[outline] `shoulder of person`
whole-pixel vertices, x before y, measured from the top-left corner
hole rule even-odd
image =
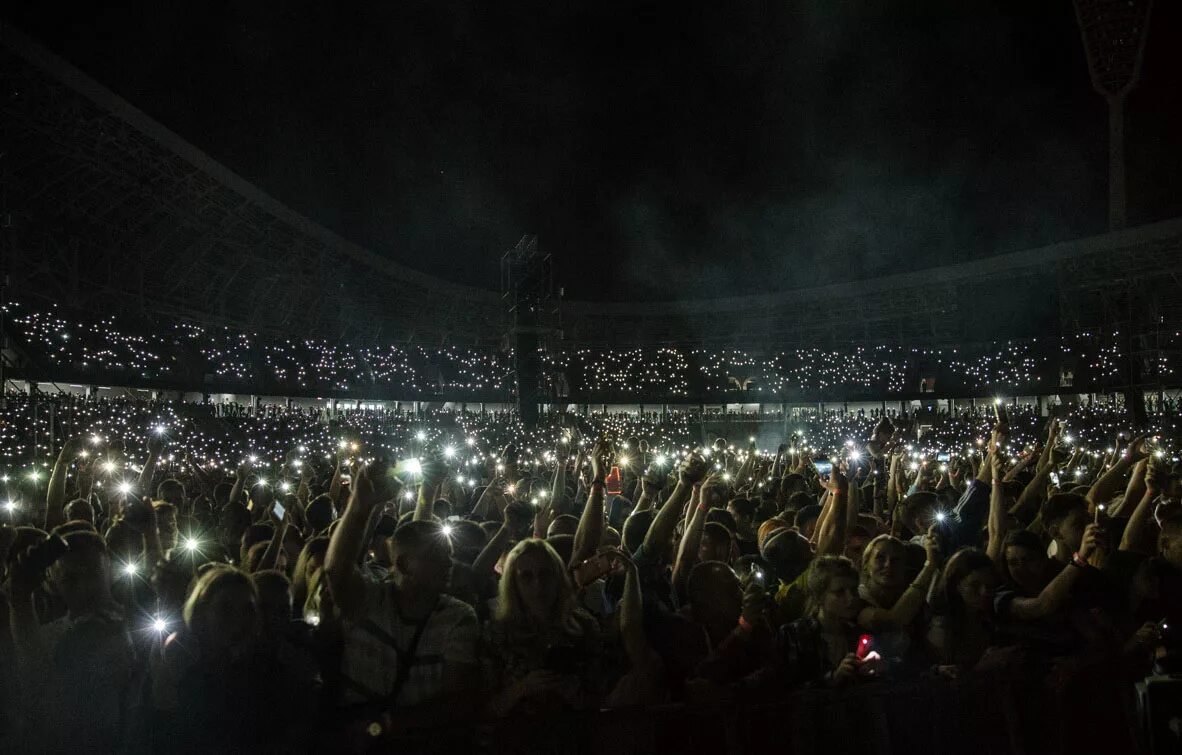
[[[472,606],[467,603],[449,595],[441,595],[432,615],[438,620],[451,624],[470,623],[475,626],[477,622],[476,613]]]
[[[588,611],[580,607],[576,607],[572,612],[571,617],[572,629],[575,629],[577,636],[586,637],[599,636],[599,623],[595,617]]]

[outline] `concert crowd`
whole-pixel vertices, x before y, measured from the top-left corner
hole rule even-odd
[[[1175,406],[1156,405],[1146,427],[1130,427],[1120,406],[1064,404],[1045,417],[1034,407],[986,404],[961,411],[803,412],[769,421],[734,419],[725,438],[689,413],[549,414],[529,429],[511,412],[324,410],[8,395],[0,412],[0,579],[0,748],[9,752],[279,752],[630,751],[715,749],[712,738],[623,745],[622,712],[680,710],[685,727],[717,733],[723,710],[751,715],[756,730],[791,728],[766,712],[771,706],[927,689],[1018,688],[1025,703],[996,720],[1013,749],[1064,751],[1116,730],[1136,739],[1129,712],[1137,681],[1178,671],[1182,644],[1182,483]]]

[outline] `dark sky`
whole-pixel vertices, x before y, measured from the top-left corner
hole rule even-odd
[[[535,2],[487,3],[419,0],[366,6],[326,3],[130,3],[122,10],[83,8],[66,17],[54,4],[26,4],[4,12],[22,29],[204,151],[281,200],[347,237],[413,267],[471,284],[497,288],[499,256],[524,232],[538,232],[569,298],[654,300],[762,292],[909,269],[1087,235],[1105,230],[1107,123],[1104,101],[1092,91],[1071,1],[896,0],[882,4],[825,0],[772,3]],[[1157,2],[1142,82],[1128,104],[1130,224],[1182,215],[1182,123],[1180,2]]]

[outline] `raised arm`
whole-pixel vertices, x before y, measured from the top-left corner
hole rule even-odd
[[[153,434],[148,438],[148,456],[142,468],[136,484],[136,490],[140,495],[153,496],[152,483],[156,467],[165,447],[164,437]]]
[[[848,520],[847,511],[850,497],[849,482],[845,475],[836,467],[832,471],[827,484],[829,493],[828,514],[823,521],[818,522],[816,537],[817,555],[839,555],[844,552]]]
[[[517,504],[509,503],[502,512],[503,520],[502,525],[490,539],[473,563],[472,570],[478,579],[493,576],[493,569],[503,553],[507,550],[512,541],[512,525],[513,513],[511,508]]]
[[[494,498],[497,486],[501,479],[499,473],[495,473],[487,486],[485,486],[480,496],[477,500],[472,510],[472,515],[476,516],[483,520],[488,519],[488,512]]]
[[[1065,604],[1071,593],[1072,588],[1085,570],[1073,560],[1052,579],[1035,598],[1015,598],[1010,605],[1009,614],[1012,618],[1025,621],[1038,620],[1056,612]],[[1086,528],[1079,555],[1085,562],[1095,562],[1098,557],[1102,558],[1104,536],[1098,525],[1092,524]]]
[[[42,525],[47,532],[64,521],[64,510],[67,495],[66,486],[66,481],[69,468],[83,447],[84,442],[82,436],[75,436],[66,440],[61,449],[53,468],[49,481],[46,499],[46,506],[42,520]]]
[[[548,501],[549,505],[561,511],[565,510],[567,466],[569,462],[567,457],[566,446],[562,445],[555,453],[557,464],[553,478]]]
[[[1038,463],[1036,467],[1036,472],[1040,471],[1051,463],[1053,459],[1053,451],[1058,441],[1061,428],[1057,419],[1051,418],[1048,428],[1048,435],[1046,443],[1039,455]]]
[[[615,550],[617,561],[624,566],[626,573],[623,596],[621,600],[619,622],[621,638],[622,642],[633,668],[645,666],[651,661],[651,650],[646,637],[643,624],[643,608],[640,582],[636,564],[620,550]]]
[[[1002,552],[1002,545],[1007,529],[1008,519],[1004,504],[1004,499],[1002,487],[1003,471],[1000,461],[1000,454],[995,454],[991,456],[992,479],[989,516],[987,525],[988,531],[987,555],[992,559],[995,564],[1000,563]]]
[[[693,566],[697,563],[702,534],[713,497],[717,495],[715,478],[712,474],[698,490],[697,496],[698,500],[697,505],[692,505],[695,496],[691,495],[691,505],[692,513],[678,549],[672,577],[673,586],[679,595],[683,595],[681,588]]]
[[[250,461],[244,460],[237,468],[234,481],[229,498],[229,503],[235,503],[240,501],[245,487],[250,467]]]
[[[1118,516],[1129,509],[1134,507],[1134,501],[1140,502],[1145,490],[1145,480],[1149,459],[1147,458],[1141,460],[1134,465],[1124,495],[1118,505],[1112,507],[1109,512],[1109,516]]]
[[[664,553],[666,545],[671,539],[684,504],[689,497],[694,484],[704,478],[707,467],[703,459],[694,453],[682,463],[678,482],[670,496],[656,515],[646,535],[642,546],[647,554]]]
[[[1144,491],[1125,528],[1119,548],[1120,550],[1151,554],[1155,551],[1154,534],[1148,525],[1153,519],[1152,515],[1155,501],[1162,491],[1161,471],[1155,462],[1150,462],[1145,477]]]
[[[331,537],[325,559],[324,569],[336,609],[343,614],[352,615],[359,608],[362,588],[358,565],[365,543],[369,520],[380,502],[396,497],[401,486],[384,465],[372,465],[361,469],[351,487],[351,494],[344,513]]]
[[[257,566],[256,571],[261,571],[275,568],[289,527],[288,519],[286,516],[283,521],[278,523],[274,528],[274,533],[266,549]]]
[[[434,504],[437,491],[440,487],[447,472],[446,467],[439,459],[431,459],[421,463],[421,478],[419,486],[415,512],[413,516],[413,521],[430,520],[434,515]]]
[[[331,479],[328,492],[332,501],[334,507],[338,505],[342,486],[342,463],[345,451],[339,450],[336,455],[336,460],[333,477]]]
[[[573,568],[594,554],[601,542],[604,529],[604,507],[605,479],[611,466],[612,447],[604,440],[599,440],[591,456],[592,480],[590,492],[575,534],[571,560],[568,565]]]
[[[898,492],[899,467],[902,456],[897,452],[891,455],[889,459],[887,486],[887,510],[885,513],[889,516],[893,516],[897,504],[899,499]]]
[[[1107,502],[1113,496],[1131,467],[1136,463],[1147,456],[1144,446],[1145,442],[1144,436],[1139,436],[1131,441],[1127,449],[1122,454],[1118,448],[1115,453],[1115,459],[1111,465],[1090,488],[1086,496],[1089,502],[1094,505]]]
[[[1036,459],[1041,458],[1039,449],[1037,447],[1032,450],[1030,454],[1023,457],[1003,475],[1002,481],[1006,482],[1014,480],[1030,463]]]

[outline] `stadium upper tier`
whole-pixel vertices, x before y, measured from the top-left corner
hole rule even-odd
[[[271,395],[331,396],[364,399],[503,401],[512,398],[513,354],[495,349],[276,338],[226,327],[203,327],[185,321],[151,322],[116,316],[97,318],[59,307],[10,303],[5,308],[5,321],[12,348],[6,353],[10,376],[32,380]],[[556,347],[543,355],[543,395],[572,402],[768,402],[900,397],[926,392],[963,396],[1008,395],[1054,392],[1072,385],[1077,391],[1120,387],[1128,355],[1117,332],[1089,332],[1063,337],[989,342],[944,349],[876,345],[834,350],[811,348],[773,351],[658,347],[599,349]],[[1182,332],[1165,333],[1165,355],[1143,366],[1146,385],[1177,385],[1170,353],[1182,348]]]
[[[0,26],[0,104],[5,146],[4,169],[10,290],[25,301],[62,302],[89,312],[128,313],[208,327],[223,326],[277,338],[312,338],[333,342],[488,348],[506,332],[507,319],[500,293],[451,284],[364,249],[289,209],[10,26]],[[568,348],[649,347],[776,349],[833,348],[851,344],[930,348],[1011,338],[1054,337],[1127,322],[1125,300],[1134,295],[1146,311],[1143,321],[1173,329],[1182,324],[1182,298],[1174,296],[1182,266],[1182,219],[1111,234],[939,268],[865,280],[843,269],[829,285],[801,287],[800,281],[784,281],[784,293],[688,302],[616,304],[564,302],[560,338]]]

